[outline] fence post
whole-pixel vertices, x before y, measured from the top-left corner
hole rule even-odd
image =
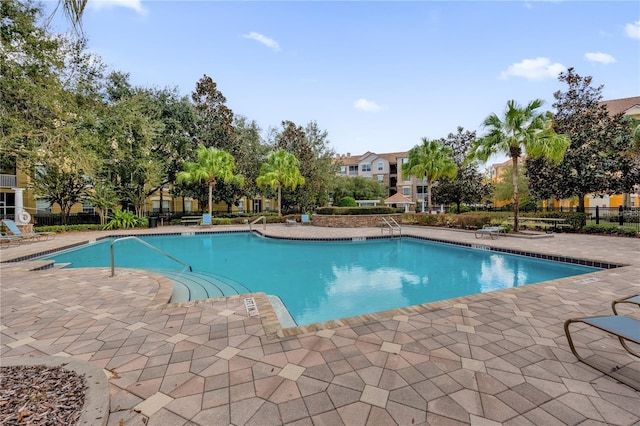
[[[595,213],[595,221],[596,225],[599,225],[599,218],[600,220],[599,211],[599,206],[596,206]]]
[[[622,226],[623,226],[624,222],[623,208],[622,204],[619,208],[619,225]]]

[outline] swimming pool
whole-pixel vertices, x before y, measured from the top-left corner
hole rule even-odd
[[[242,289],[279,296],[298,325],[308,324],[513,287],[598,271],[591,267],[548,261],[420,240],[409,237],[358,241],[296,241],[269,239],[250,233],[229,233],[139,237],[150,244],[192,266],[194,273],[215,275]],[[114,247],[116,268],[128,267],[145,269],[181,271],[184,267],[133,240],[122,240]],[[59,263],[70,263],[69,267],[109,267],[109,247],[113,240],[107,239],[86,246],[45,257]]]

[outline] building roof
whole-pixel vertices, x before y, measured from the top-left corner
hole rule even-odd
[[[635,106],[640,106],[640,96],[636,96],[638,97],[633,97],[617,99],[603,101],[598,104],[605,105],[610,115],[615,115],[620,113],[624,113],[629,110]]]
[[[398,158],[407,157],[409,152],[405,151],[388,153],[376,153],[368,151],[361,155],[354,155],[348,154],[344,155],[338,154],[333,158],[334,163],[339,163],[343,165],[352,165],[357,164],[363,159],[368,156],[373,155],[377,157],[382,158],[392,163],[396,163]]]
[[[385,205],[386,204],[414,204],[416,203],[412,201],[400,193],[397,193],[384,200]]]
[[[392,163],[396,162],[398,157],[405,157],[409,156],[407,151],[403,151],[401,152],[386,153],[378,154],[378,156],[383,158]]]

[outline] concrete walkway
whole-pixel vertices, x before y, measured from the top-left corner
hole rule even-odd
[[[112,279],[107,268],[29,271],[43,262],[5,262],[116,233],[68,233],[54,239],[0,250],[1,307],[0,322],[1,361],[38,356],[64,356],[88,362],[108,372],[110,391],[108,425],[280,425],[417,425],[421,424],[526,425],[599,424],[640,425],[640,393],[578,362],[569,350],[562,326],[567,318],[611,313],[610,300],[640,292],[640,239],[563,234],[543,239],[502,238],[475,240],[473,233],[405,226],[402,234],[629,265],[596,273],[355,318],[305,329],[279,330],[263,294],[255,294],[261,316],[248,318],[242,297],[165,305],[172,286],[168,280],[143,271],[120,269]],[[582,354],[593,354],[598,362],[640,382],[640,361],[624,352],[616,338],[576,325],[575,342]],[[263,234],[276,237],[319,238],[380,236],[380,229],[332,229],[309,226],[268,225]],[[185,227],[168,227],[135,231],[135,233],[184,233]],[[214,232],[248,227],[212,227]],[[630,306],[624,313],[640,317]]]

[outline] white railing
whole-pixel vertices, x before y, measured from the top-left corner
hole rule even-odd
[[[133,236],[129,236],[116,239],[110,245],[110,253],[111,277],[115,276],[115,268],[114,245],[119,242],[126,240],[132,240],[136,241],[153,250],[178,263],[188,268],[191,273],[193,271],[191,266],[179,260],[165,252],[154,246],[144,241],[137,237]]]
[[[249,230],[252,231],[252,225],[256,224],[258,221],[262,220],[263,224],[263,229],[266,230],[266,218],[265,216],[261,216],[253,221],[254,222],[249,223]]]
[[[387,229],[389,230],[391,236],[393,237],[394,233],[394,230],[398,230],[398,235],[401,236],[401,227],[393,217],[384,217],[383,216],[382,221],[383,226],[381,228],[381,233],[384,233],[384,230]]]
[[[15,175],[4,174],[0,174],[0,187],[16,187],[17,185],[17,176]]]

